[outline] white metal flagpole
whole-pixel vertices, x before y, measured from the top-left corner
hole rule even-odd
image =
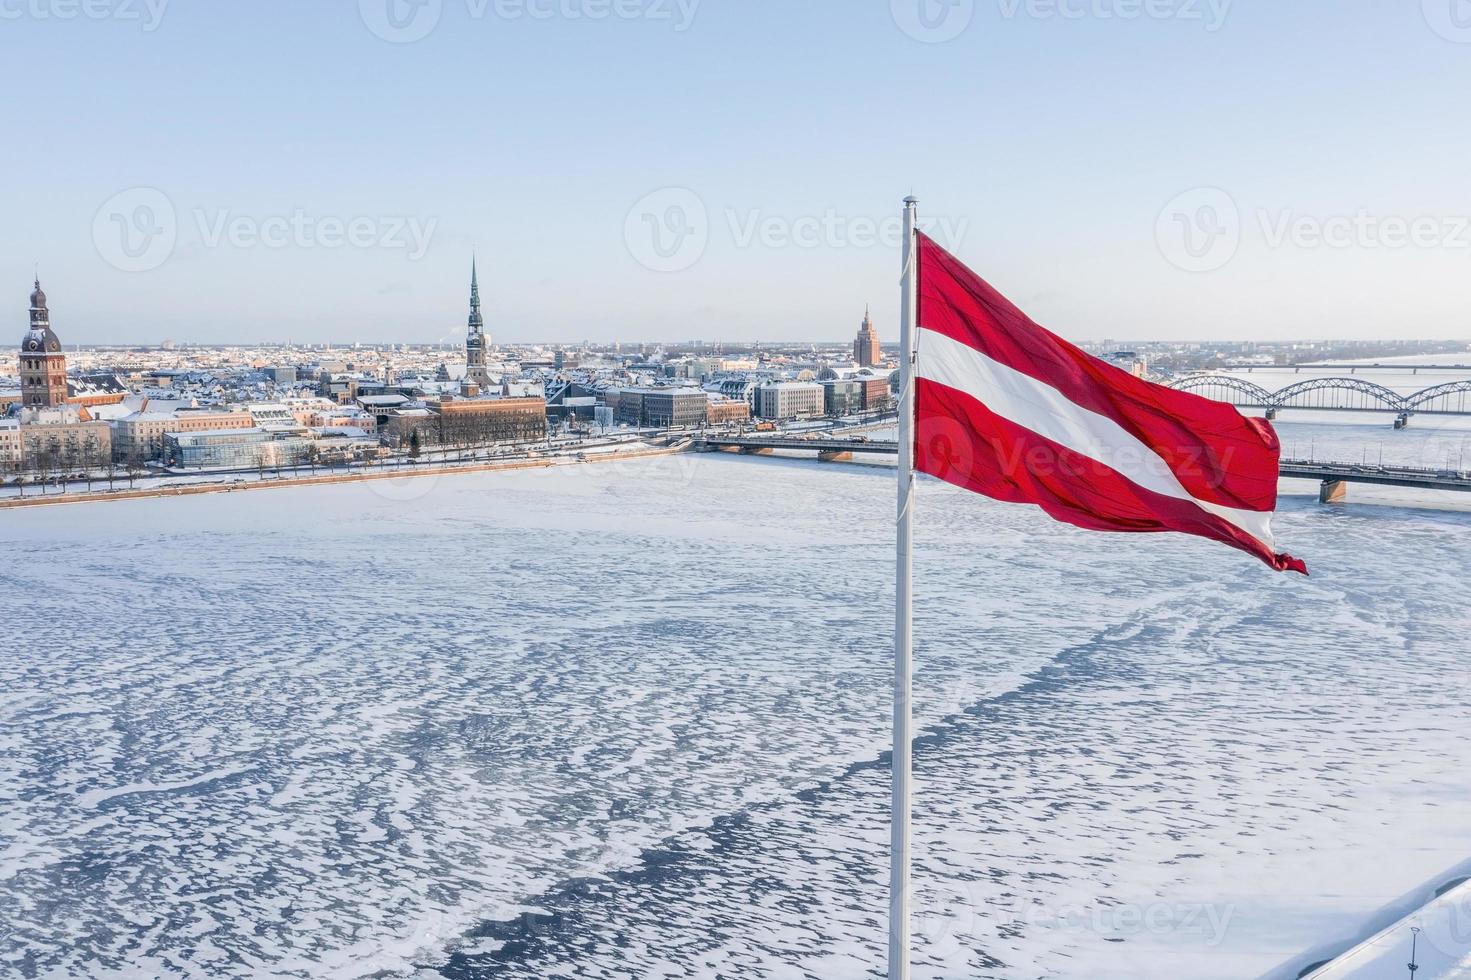
[[[913,348],[917,309],[917,264],[916,241],[917,201],[912,195],[904,201],[903,283],[901,309],[901,376],[898,416],[898,486],[896,552],[896,606],[891,825],[890,928],[888,959],[888,980],[909,980],[910,974],[910,786],[911,764],[912,538],[914,475],[914,367]]]

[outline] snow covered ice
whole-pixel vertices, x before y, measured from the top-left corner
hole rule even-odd
[[[569,468],[0,512],[4,616],[16,644],[0,666],[0,976],[63,978],[204,977],[877,977],[885,938],[893,481],[890,469],[786,459],[681,456]],[[1272,575],[1247,556],[1189,537],[1090,534],[924,481],[916,553],[916,977],[1246,977],[1281,974],[1303,951],[1353,936],[1375,909],[1471,857],[1466,789],[1471,515],[1437,498],[1351,488],[1348,507],[1320,507],[1310,484],[1287,485],[1276,532],[1314,577]],[[1284,447],[1313,442],[1316,454],[1442,466],[1465,432],[1282,424]]]

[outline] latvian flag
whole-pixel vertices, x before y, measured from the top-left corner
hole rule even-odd
[[[1151,383],[1089,355],[1034,323],[983,280],[923,234],[918,234],[918,313],[916,337],[916,469],[965,489],[1004,501],[1037,505],[1054,519],[1087,529],[1124,532],[1181,532],[1214,539],[1257,556],[1277,570],[1308,572],[1303,562],[1276,552],[1271,528],[1278,483],[1279,441],[1267,420],[1245,417],[1233,406]]]

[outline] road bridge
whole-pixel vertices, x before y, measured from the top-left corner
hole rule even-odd
[[[1280,464],[1280,478],[1320,481],[1320,500],[1326,503],[1343,500],[1349,483],[1402,487],[1429,490],[1471,492],[1471,472],[1377,465],[1365,465],[1342,462],[1283,459]],[[694,448],[706,451],[725,451],[764,455],[780,450],[818,453],[819,458],[833,460],[849,459],[858,454],[897,455],[897,443],[893,441],[819,439],[779,436],[727,436],[707,435],[695,441]]]

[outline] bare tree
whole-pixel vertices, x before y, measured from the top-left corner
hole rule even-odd
[[[38,446],[31,456],[31,464],[37,476],[41,494],[45,496],[46,486],[50,478],[53,462],[52,454],[49,448]]]
[[[129,484],[130,489],[134,489],[136,477],[143,471],[143,461],[141,452],[136,449],[132,449],[127,456],[124,464]]]
[[[99,462],[99,447],[96,435],[88,434],[82,446],[80,454],[84,477],[89,494],[92,489],[94,470]]]

